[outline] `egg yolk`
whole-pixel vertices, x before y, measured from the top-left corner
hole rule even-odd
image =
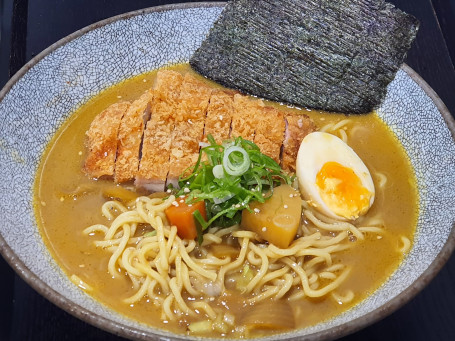
[[[366,212],[369,208],[370,204],[371,192],[363,186],[361,180],[352,169],[346,167],[336,162],[326,162],[316,176],[316,182],[322,199],[333,212],[338,215],[348,219],[355,219]]]

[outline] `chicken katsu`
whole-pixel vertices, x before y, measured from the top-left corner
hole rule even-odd
[[[140,148],[142,140],[144,127],[150,116],[150,109],[153,96],[153,90],[148,90],[138,99],[132,103],[126,112],[121,121],[118,134],[117,156],[115,166],[114,180],[118,183],[129,181],[135,178],[139,166]]]
[[[97,178],[103,176],[113,176],[117,152],[117,143],[118,133],[121,121],[125,113],[131,105],[126,102],[116,103],[110,106],[94,118],[89,129],[86,133],[89,147],[84,167],[86,172]]]
[[[174,119],[174,114],[179,106],[180,89],[183,81],[183,77],[180,73],[173,71],[162,71],[157,74],[156,83],[154,89],[154,97],[152,103],[152,110],[153,114],[147,124],[144,136],[142,148],[142,157],[140,161],[139,170],[135,181],[136,187],[142,187],[151,191],[163,191],[169,169],[169,157],[171,149],[171,136],[175,126]]]
[[[312,120],[304,114],[290,114],[265,105],[263,100],[243,95],[237,92],[215,89],[188,73],[183,75],[178,72],[170,70],[160,70],[157,75],[154,87],[146,91],[141,97],[130,104],[125,102],[113,104],[96,117],[87,133],[87,147],[89,151],[84,169],[90,177],[113,176],[115,182],[120,183],[133,180],[136,187],[152,191],[163,191],[168,184],[177,185],[179,176],[197,163],[201,143],[206,143],[209,133],[218,144],[227,139],[240,136],[255,143],[264,154],[274,159],[289,173],[295,173],[295,162],[299,145],[305,136],[316,129]],[[105,125],[107,113],[116,113],[116,121]],[[104,125],[108,130],[103,133],[96,132]],[[106,146],[110,146],[109,152],[104,153]]]

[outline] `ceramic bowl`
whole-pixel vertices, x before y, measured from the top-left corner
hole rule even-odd
[[[183,339],[188,337],[154,329],[124,317],[91,298],[70,282],[46,249],[36,224],[32,201],[34,176],[41,156],[50,138],[75,109],[97,93],[122,80],[171,63],[188,61],[193,51],[197,48],[222,9],[222,4],[201,3],[158,7],[134,12],[112,18],[87,27],[59,41],[34,58],[14,76],[0,93],[0,194],[0,246],[4,257],[24,280],[40,293],[61,308],[90,323],[113,333],[134,339]],[[403,66],[389,86],[387,96],[378,111],[379,116],[389,125],[404,147],[416,172],[419,191],[420,211],[414,245],[403,263],[375,293],[352,309],[330,320],[305,329],[275,336],[271,339],[291,339],[306,336],[313,339],[327,339],[349,333],[382,318],[408,301],[432,279],[448,258],[455,245],[453,227],[455,219],[455,164],[454,121],[441,101],[423,80],[409,67]]]

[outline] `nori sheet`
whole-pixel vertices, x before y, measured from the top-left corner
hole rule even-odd
[[[387,85],[391,82],[402,63],[417,33],[419,24],[418,20],[382,0],[235,0],[229,2],[198,50],[191,56],[190,65],[199,73],[225,86],[265,98],[311,108],[346,113],[367,113],[377,107],[385,95]]]

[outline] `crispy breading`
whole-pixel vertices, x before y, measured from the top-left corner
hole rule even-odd
[[[217,90],[212,93],[207,110],[207,117],[206,115],[205,125],[203,142],[207,142],[207,137],[210,133],[218,144],[229,138],[232,118],[234,109],[233,102],[233,93],[220,90]]]
[[[254,140],[255,130],[255,126],[260,119],[261,115],[261,111],[264,107],[264,104],[262,100],[255,99],[251,99],[250,97],[237,94],[234,97],[234,111],[232,116],[232,120],[231,127],[232,127],[230,137],[236,137],[240,136],[246,139],[252,141]]]
[[[196,163],[199,153],[199,142],[202,141],[204,130],[205,119],[211,93],[213,89],[187,72],[184,79],[179,99],[180,103],[175,115],[175,128],[172,135],[172,141],[170,159],[170,167],[168,177],[168,183],[176,184],[179,176],[190,166]]]
[[[88,154],[85,161],[84,170],[90,177],[98,178],[102,176],[113,176],[117,150],[117,138],[120,124],[123,116],[130,106],[130,102],[122,102],[113,104],[96,116],[92,122],[89,129],[86,133],[87,137],[86,145],[88,150]]]
[[[210,87],[205,83],[189,73],[184,75],[184,81],[183,81],[179,99],[179,106],[177,111],[174,116],[176,122],[186,121],[191,120],[191,121],[198,120],[205,120],[205,118],[209,101],[213,88]]]
[[[197,121],[192,123],[184,122],[180,122],[176,124],[173,134],[173,144],[171,150],[171,164],[167,182],[177,186],[178,179],[181,174],[190,167],[196,164],[199,154],[199,143],[202,139],[204,126],[204,121]]]
[[[151,118],[147,124],[144,134],[142,149],[142,156],[138,173],[134,184],[138,187],[143,187],[149,190],[158,191],[163,191],[169,169],[171,138],[174,127],[174,114],[178,107],[181,86],[183,81],[183,76],[178,72],[166,70],[158,71],[154,91],[155,95],[152,102],[152,113]]]
[[[139,170],[136,176],[135,183],[136,187],[142,187],[152,191],[163,191],[165,184],[169,168],[169,161],[171,140],[170,139],[174,126],[172,120],[160,119],[154,118],[152,113],[152,119],[148,121],[144,136],[142,150],[142,157],[140,163]]]
[[[279,163],[280,161],[280,154],[281,148],[284,138],[285,126],[284,113],[272,107],[262,107],[262,113],[260,117],[256,119],[256,124],[254,142],[260,149],[262,153],[272,158]]]
[[[152,105],[157,105],[166,104],[170,108],[174,108],[178,106],[180,95],[181,87],[183,80],[183,76],[178,72],[170,70],[160,70],[157,74],[154,87],[155,93],[155,99]]]
[[[311,119],[307,115],[301,114],[285,114],[286,125],[286,129],[285,136],[283,143],[283,148],[281,165],[282,169],[290,173],[295,173],[295,166],[297,155],[301,142],[305,136],[312,132],[316,130],[316,127]]]
[[[88,133],[88,155],[84,168],[88,174],[95,177],[113,174],[115,182],[124,182],[135,178],[135,185],[151,191],[164,191],[166,183],[176,185],[179,177],[183,172],[195,164],[199,155],[199,142],[207,140],[207,135],[211,134],[218,144],[229,138],[240,136],[256,143],[262,152],[280,163],[282,168],[289,173],[295,172],[295,161],[300,144],[305,135],[317,129],[307,115],[286,113],[272,107],[266,107],[263,101],[228,90],[214,89],[190,73],[183,75],[177,71],[161,70],[157,74],[154,88],[149,90],[133,103],[121,103],[111,106],[96,117]],[[113,114],[122,109],[122,113]]]
[[[134,179],[138,170],[140,146],[142,141],[142,137],[145,125],[150,116],[150,110],[153,97],[153,91],[150,89],[145,92],[140,98],[133,102],[123,117],[120,125],[118,137],[118,145],[117,158],[115,166],[115,172],[114,179],[116,183],[126,182]]]

